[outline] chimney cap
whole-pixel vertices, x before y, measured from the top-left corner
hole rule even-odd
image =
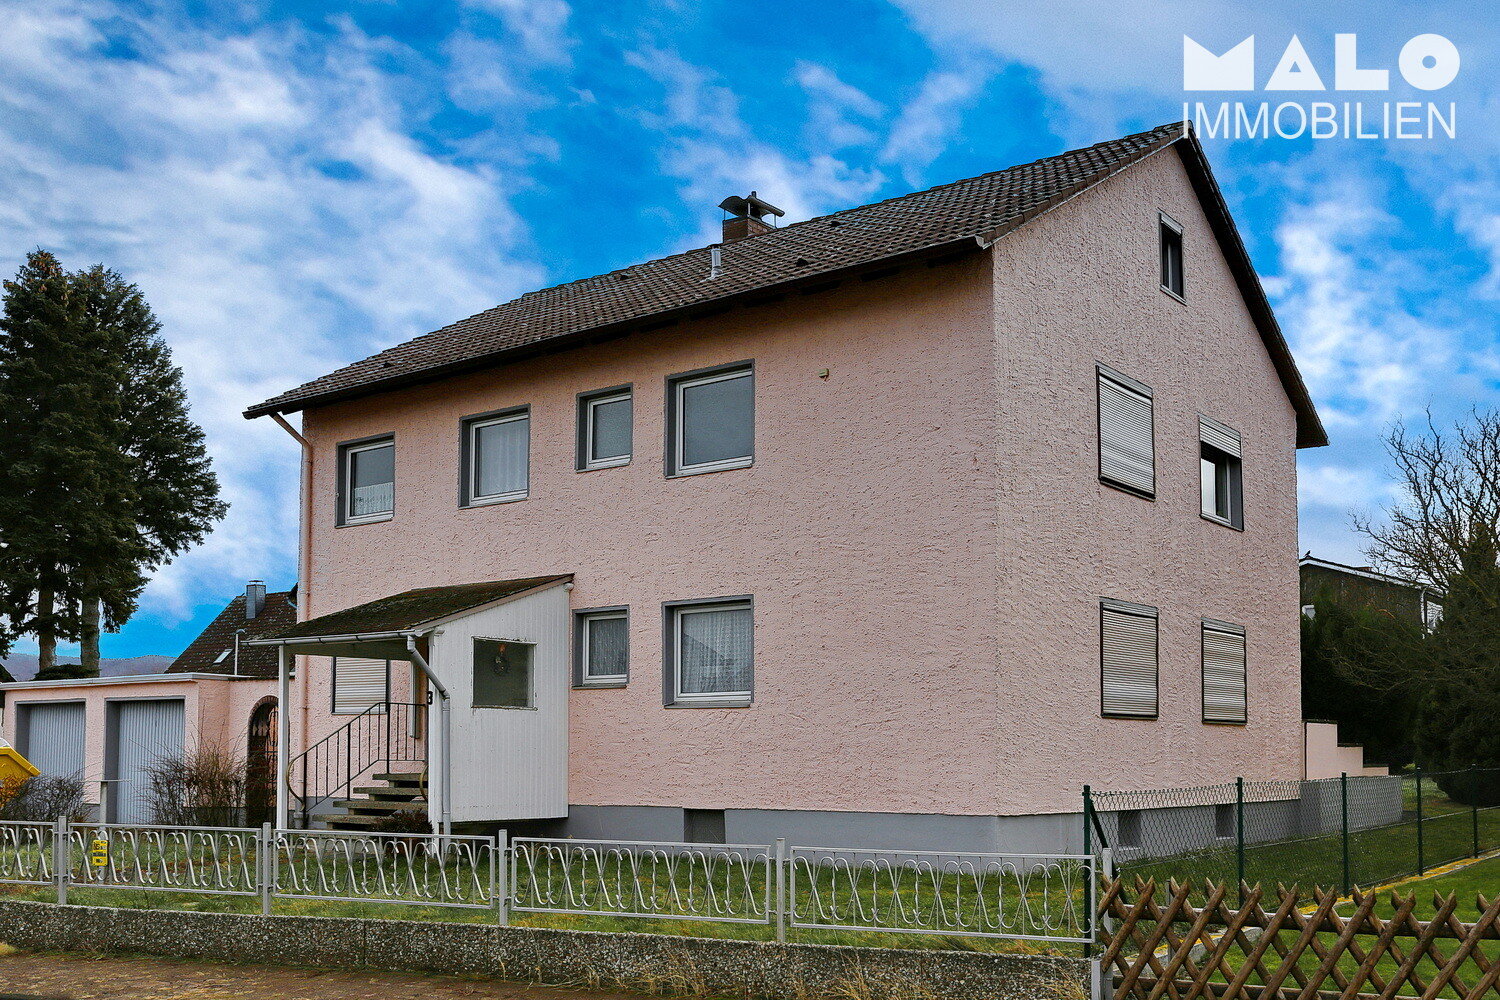
[[[752,190],[749,197],[731,196],[723,200],[720,204],[720,208],[736,216],[753,218],[759,220],[768,214],[780,217],[786,215],[784,211],[759,198],[757,192]]]

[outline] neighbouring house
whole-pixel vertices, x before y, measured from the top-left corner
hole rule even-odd
[[[44,775],[80,777],[91,813],[107,822],[139,823],[152,821],[149,769],[154,762],[191,753],[207,742],[247,760],[247,820],[257,822],[271,817],[276,725],[276,655],[246,641],[285,628],[296,621],[295,592],[267,593],[264,583],[252,580],[245,593],[234,598],[163,673],[53,681],[25,681],[4,684],[3,731],[18,750]]]
[[[1391,575],[1378,572],[1369,566],[1352,566],[1313,557],[1309,551],[1300,559],[1299,566],[1304,615],[1315,615],[1318,599],[1330,598],[1387,612],[1431,629],[1441,620],[1443,609],[1442,595],[1429,587]]]
[[[1367,760],[1400,767],[1410,763],[1414,752],[1409,726],[1412,707],[1397,693],[1359,687],[1336,675],[1319,651],[1319,644],[1314,638],[1303,649],[1304,714],[1308,715],[1308,777],[1334,777],[1341,773],[1387,773],[1385,766],[1367,766]],[[1363,566],[1353,566],[1314,557],[1309,551],[1299,560],[1302,612],[1309,626],[1316,626],[1321,604],[1326,614],[1330,604],[1368,609],[1430,630],[1436,627],[1443,614],[1442,595],[1429,587]]]
[[[779,210],[757,194],[726,199],[723,242],[535,292],[389,349],[249,408],[282,424],[302,445],[300,623],[252,643],[281,654],[283,816],[368,826],[380,812],[424,806],[440,828],[542,828],[580,837],[1018,850],[1079,847],[1080,787],[1131,788],[1302,776],[1305,745],[1299,702],[1296,449],[1326,444],[1324,431],[1195,134],[1177,123],[1058,156],[778,228]]]

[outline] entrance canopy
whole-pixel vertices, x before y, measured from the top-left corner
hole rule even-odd
[[[399,660],[411,660],[407,639],[422,636],[449,621],[477,612],[491,605],[570,580],[570,575],[548,576],[414,589],[304,621],[266,636],[245,642],[249,646],[284,646],[289,653],[322,656],[347,656]]]

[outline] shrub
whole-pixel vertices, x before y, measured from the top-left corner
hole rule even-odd
[[[246,800],[247,766],[242,756],[227,747],[211,742],[202,742],[190,751],[158,756],[144,767],[148,780],[147,796],[153,822],[158,824],[225,827],[237,825],[243,821]]]
[[[88,807],[84,799],[84,781],[78,776],[63,777],[39,775],[13,786],[14,790],[0,805],[0,820],[50,822],[62,817],[74,822],[84,822],[88,815]]]

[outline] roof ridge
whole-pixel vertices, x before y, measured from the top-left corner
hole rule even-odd
[[[846,208],[794,222],[752,238],[758,242],[767,237],[805,227],[813,223],[897,203],[931,193],[981,181],[1014,171],[1019,171],[1053,161],[1191,125],[1183,120],[1176,120],[1145,130],[1079,147],[979,174],[956,179],[876,201]],[[547,293],[607,278],[647,266],[686,258],[727,244],[722,241],[662,256],[650,258],[607,271],[572,279],[533,289],[427,332],[396,343],[350,365],[356,365],[364,361],[374,361],[391,352],[458,327],[517,302],[537,298]]]

